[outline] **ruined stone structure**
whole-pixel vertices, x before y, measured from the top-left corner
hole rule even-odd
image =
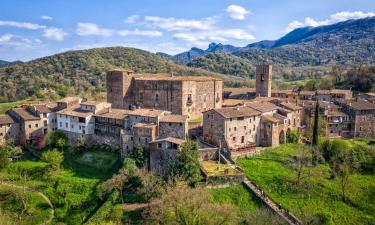
[[[114,108],[132,109],[135,108],[153,108],[172,112],[174,114],[179,114],[186,115],[190,118],[200,117],[202,112],[214,108],[220,108],[222,100],[222,80],[213,77],[191,76],[169,76],[165,74],[133,74],[129,71],[117,70],[107,72],[107,101],[111,103]]]

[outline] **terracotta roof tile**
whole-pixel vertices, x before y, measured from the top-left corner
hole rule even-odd
[[[244,106],[240,106],[238,107],[231,107],[215,109],[211,109],[213,110],[225,118],[231,118],[242,117],[259,115],[261,114],[260,112],[251,108]]]
[[[11,110],[19,116],[22,120],[27,121],[36,120],[40,120],[40,118],[35,116],[26,110],[25,108],[21,107],[17,107],[12,109]]]
[[[188,117],[184,115],[169,114],[169,115],[162,116],[159,121],[162,122],[167,122],[180,123],[184,123],[186,122]]]
[[[129,115],[142,116],[152,117],[156,117],[164,115],[164,114],[169,111],[154,109],[140,108],[142,109],[136,109],[129,111]]]
[[[184,143],[185,141],[185,140],[177,138],[172,137],[168,137],[166,138],[158,139],[151,142],[149,143],[156,143],[160,142],[165,141],[173,143],[180,145]]]
[[[95,115],[95,117],[111,118],[114,119],[121,119],[119,120],[126,118],[130,110],[120,109],[115,109],[113,108],[109,110],[111,111],[106,110]]]
[[[93,112],[81,110],[79,104],[77,104],[70,107],[56,112],[57,114],[73,116],[82,117],[86,117],[94,114],[93,113]]]

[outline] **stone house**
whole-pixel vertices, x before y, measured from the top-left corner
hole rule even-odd
[[[187,137],[188,133],[188,120],[187,116],[181,115],[170,114],[163,116],[159,119],[159,123],[158,136],[160,138],[172,137],[181,139],[185,139]]]
[[[6,141],[7,140],[12,139],[15,144],[19,144],[19,136],[20,124],[15,121],[12,117],[6,114],[2,115],[0,115],[0,145],[4,144]]]
[[[176,156],[177,152],[180,150],[180,146],[184,143],[185,140],[171,137],[167,137],[167,138],[158,139],[151,142],[150,143],[150,147],[149,151],[150,155],[150,169],[154,172],[158,174],[164,174],[168,170],[171,160],[173,160]]]

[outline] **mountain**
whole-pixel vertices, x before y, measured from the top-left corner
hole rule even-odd
[[[195,67],[204,68],[214,72],[223,71],[232,72],[230,68],[239,58],[247,60],[239,64],[243,67],[238,71],[246,71],[249,66],[265,62],[274,64],[274,67],[278,73],[291,73],[302,78],[308,76],[320,76],[327,72],[333,65],[339,65],[348,66],[360,63],[375,64],[375,17],[363,18],[365,19],[350,20],[326,26],[298,28],[289,33],[277,40],[273,41],[268,40],[254,43],[238,49],[225,56],[225,62],[222,57],[213,57],[207,58],[207,55],[197,59],[188,65]],[[217,63],[224,63],[227,68],[223,66],[218,67]],[[217,60],[214,63],[213,59]]]
[[[2,65],[6,65],[10,63],[12,63],[7,61],[1,60],[0,61],[0,67]]]
[[[93,95],[100,92],[105,91],[105,77],[106,71],[115,68],[125,68],[133,70],[135,72],[144,72],[151,73],[162,72],[169,73],[173,71],[175,75],[200,75],[219,76],[225,79],[222,75],[200,69],[192,68],[177,64],[158,55],[138,49],[121,47],[111,47],[76,51],[72,51],[41,58],[20,64],[11,65],[6,67],[0,68],[0,102],[20,100],[32,96],[42,97],[46,95],[53,98],[62,97],[66,95],[80,94],[85,95]]]
[[[217,43],[219,44],[213,42],[213,43],[209,44],[208,48],[205,50],[198,48],[194,47],[192,48],[188,51],[177,54],[172,56],[165,53],[159,52],[157,54],[163,57],[174,61],[179,64],[186,64],[190,62],[195,59],[202,57],[210,53],[220,52],[227,53],[231,53],[237,51],[238,51],[242,48],[231,45],[224,45],[220,43]]]

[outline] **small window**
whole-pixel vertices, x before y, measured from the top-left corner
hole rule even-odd
[[[66,128],[68,128],[68,123],[64,124],[66,125]]]
[[[71,128],[74,129],[74,125],[72,123]]]
[[[158,143],[158,148],[162,148],[162,143]]]
[[[30,123],[29,126],[30,129],[32,127]]]
[[[235,141],[236,141],[236,137],[233,137],[232,140]]]
[[[245,137],[243,136],[241,136],[241,143],[244,143],[245,141]]]
[[[248,127],[244,126],[244,130],[246,130],[246,128]]]
[[[0,136],[3,136],[3,133],[0,133]]]
[[[169,122],[169,126],[172,126],[172,124],[173,123]]]
[[[238,128],[234,127],[234,131],[237,131],[237,129]]]
[[[159,99],[159,95],[157,93],[155,96],[155,100],[158,101]]]
[[[62,122],[61,123],[60,121],[59,126],[62,127]]]
[[[35,124],[35,127],[38,128],[38,124]]]

